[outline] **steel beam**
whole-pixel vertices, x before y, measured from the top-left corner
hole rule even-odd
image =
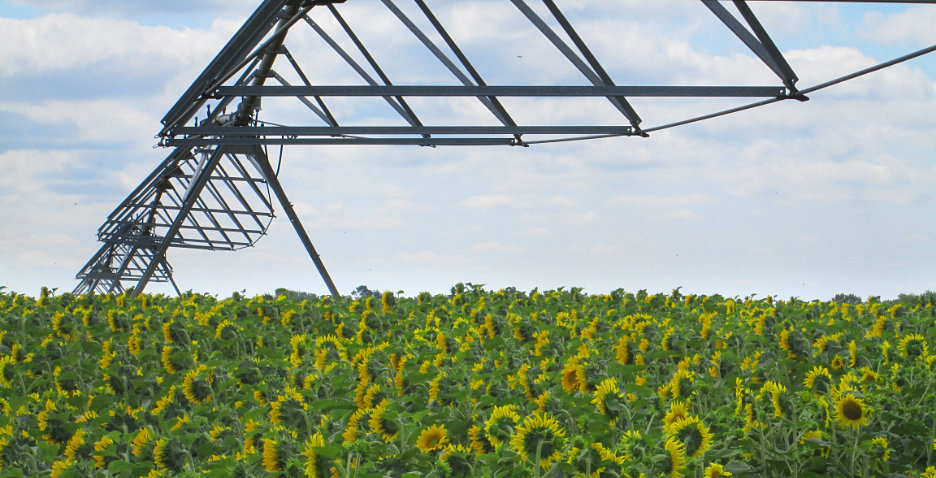
[[[523,97],[613,97],[621,96],[652,97],[777,97],[786,95],[786,88],[774,86],[543,86],[527,85],[505,86],[468,86],[402,85],[383,86],[346,85],[320,85],[316,86],[234,86],[220,87],[212,93],[218,98],[253,95],[275,97],[327,96],[364,97],[404,96],[439,97],[487,97],[500,96]]]
[[[325,267],[323,262],[314,247],[309,237],[278,180],[276,174],[272,168],[266,155],[258,148],[253,157],[261,169],[261,171],[287,215],[294,228],[330,292],[335,298],[340,297],[340,294]]]
[[[609,86],[600,75],[599,75],[576,54],[523,0],[510,0],[514,5],[534,24],[577,69],[596,86]],[[630,104],[622,96],[608,96],[608,100],[628,119],[634,128],[638,129],[642,120]]]
[[[241,127],[237,128],[219,127],[186,127],[178,128],[172,132],[178,136],[204,135],[209,136],[302,136],[375,135],[482,135],[505,134],[509,135],[524,134],[626,134],[634,131],[631,126],[597,125],[575,125],[573,126],[426,126],[420,127],[398,126],[365,126],[317,127],[313,126],[279,127]]]
[[[345,144],[368,145],[403,145],[426,146],[448,146],[517,145],[516,140],[511,138],[488,138],[482,137],[460,138],[366,138],[357,137],[337,138],[302,138],[280,137],[240,138],[216,137],[214,138],[172,138],[167,140],[167,144],[171,146],[210,146],[214,145],[235,146],[274,145],[338,145]]]
[[[180,210],[160,243],[155,249],[151,260],[133,292],[134,296],[140,293],[145,287],[155,272],[158,265],[165,260],[167,250],[183,224],[202,190],[209,180],[211,174],[224,155],[222,148],[217,148],[210,156],[193,180]]]
[[[194,115],[204,102],[201,98],[207,88],[222,78],[228,78],[236,72],[248,54],[274,26],[281,11],[288,0],[265,0],[251,16],[179,99],[160,122],[168,128],[187,122]]]

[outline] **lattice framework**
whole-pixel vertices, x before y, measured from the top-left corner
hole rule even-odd
[[[779,79],[779,85],[618,85],[554,0],[541,0],[548,17],[537,12],[526,0],[505,0],[583,77],[580,84],[544,85],[490,85],[426,0],[414,0],[419,22],[394,0],[380,0],[389,15],[400,23],[451,76],[452,84],[396,84],[338,7],[344,0],[265,0],[160,121],[159,144],[174,150],[109,216],[97,233],[102,246],[77,275],[76,293],[142,291],[150,281],[171,283],[178,293],[166,255],[169,247],[230,251],[254,245],[266,233],[274,214],[273,197],[287,215],[332,295],[338,292],[277,178],[279,167],[272,166],[267,149],[288,145],[363,144],[439,146],[454,145],[494,145],[527,146],[541,143],[621,136],[646,136],[657,131],[790,99],[807,101],[807,94],[936,50],[936,45],[806,89],[797,89],[798,77],[746,1],[699,1]],[[517,122],[517,114],[506,106],[510,98],[602,98],[621,116],[614,124],[537,124]],[[753,103],[648,128],[628,98],[639,97],[712,98],[759,98]],[[316,65],[302,65],[286,44],[287,33],[301,28],[309,30],[356,74],[361,84],[316,84],[311,73]],[[414,98],[475,98],[494,121],[468,125],[426,124],[409,100]],[[394,124],[367,125],[347,124],[336,107],[345,98],[364,98],[385,103],[399,118]],[[286,98],[301,104],[314,122],[290,126],[260,118],[261,102]],[[323,27],[325,19],[339,27],[340,39]],[[936,3],[919,0],[901,3]]]

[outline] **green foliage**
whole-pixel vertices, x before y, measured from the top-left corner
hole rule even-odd
[[[858,296],[854,294],[839,293],[834,296],[831,301],[838,303],[843,303],[851,305],[856,305],[862,303],[862,299]]]
[[[413,298],[362,289],[356,297],[323,297],[279,289],[275,295],[224,298],[188,293],[177,299],[161,296],[71,295],[44,288],[38,299],[0,291],[0,476],[257,476],[628,476],[702,476],[719,466],[736,476],[917,476],[936,466],[936,348],[933,292],[885,303],[876,298],[856,302],[844,294],[831,302],[765,299],[617,291],[604,295],[587,295],[580,290],[486,291],[481,284],[454,285],[449,295],[420,294]]]

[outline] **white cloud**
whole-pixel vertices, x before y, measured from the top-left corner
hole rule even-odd
[[[125,102],[113,100],[74,100],[70,101],[45,101],[41,103],[7,103],[0,108],[21,114],[34,121],[48,125],[66,124],[76,128],[77,137],[72,138],[79,142],[121,142],[128,141],[145,147],[152,146],[156,142],[148,132],[153,130],[154,119],[145,112],[134,108],[128,108]]]
[[[902,64],[872,73],[860,78],[837,85],[825,90],[821,90],[823,95],[887,98],[891,101],[906,98],[933,97],[933,80],[923,72],[907,64]],[[808,50],[796,50],[788,52],[786,56],[800,78],[800,87],[806,87],[825,82],[879,64],[876,60],[854,48],[825,46]]]
[[[903,11],[886,15],[879,12],[870,12],[866,14],[864,19],[865,27],[861,34],[872,40],[893,43],[921,42],[925,45],[932,44],[934,38],[933,33],[936,29],[936,8],[931,5],[918,5],[910,7]]]
[[[443,267],[447,265],[464,265],[468,260],[465,256],[459,255],[445,255],[435,252],[427,250],[417,251],[397,254],[398,258],[405,263],[413,265],[437,268],[438,267]]]
[[[196,61],[205,61],[206,55],[218,50],[224,40],[219,31],[207,32],[189,29],[175,29],[164,26],[148,26],[129,20],[88,17],[71,14],[54,13],[27,20],[0,19],[0,42],[18,47],[0,49],[0,76],[7,77],[23,72],[46,73],[100,64],[105,61],[118,62],[127,70],[145,69],[151,71],[167,68],[172,69]]]
[[[470,247],[473,252],[486,254],[490,253],[501,254],[515,253],[521,250],[519,247],[512,245],[502,243],[498,241],[487,241],[474,244]]]
[[[697,193],[691,194],[651,195],[643,194],[639,195],[633,194],[627,194],[616,196],[613,200],[628,206],[647,207],[659,207],[676,208],[703,204],[711,202],[713,199],[710,195]]]
[[[17,150],[0,152],[0,163],[4,168],[4,174],[0,176],[0,222],[6,226],[0,229],[0,265],[11,268],[8,272],[0,274],[5,280],[31,273],[36,269],[47,270],[54,268],[77,271],[83,255],[93,253],[94,229],[87,227],[103,218],[110,205],[97,202],[92,191],[84,192],[93,180],[73,191],[68,182],[75,176],[81,176],[82,162],[74,153],[62,151]]]
[[[578,284],[599,292],[623,287],[746,294],[752,292],[829,296],[853,285],[880,295],[923,284],[934,264],[922,257],[918,268],[888,275],[880,264],[907,263],[909,254],[933,241],[918,218],[932,216],[936,171],[930,162],[935,145],[936,81],[916,62],[817,93],[805,104],[791,102],[654,134],[649,139],[629,138],[517,148],[287,147],[280,179],[342,292],[362,283],[385,290],[444,291],[457,280],[528,288]],[[46,81],[63,77],[94,86],[94,71],[116,72],[107,85],[141,86],[140,77],[153,79],[144,89],[94,92],[94,98],[77,95],[64,82],[61,97],[3,96],[0,109],[36,125],[36,134],[55,142],[52,127],[75,145],[54,151],[10,145],[0,156],[6,174],[0,176],[0,220],[18,227],[1,229],[0,276],[21,290],[73,284],[72,275],[95,249],[93,233],[106,215],[167,153],[150,149],[159,119],[240,24],[234,21],[164,24],[163,17],[131,17],[143,8],[128,6],[102,18],[109,4],[50,0],[65,11],[25,20],[1,20],[0,41],[35,36],[20,49],[0,46],[0,83],[23,89],[29,73]],[[672,2],[607,2],[561,2],[580,32],[620,84],[701,82],[711,84],[778,83],[775,77],[728,34],[708,36],[719,24],[697,1],[675,10]],[[491,84],[585,82],[506,2],[439,2],[438,13]],[[234,255],[171,251],[182,289],[228,291],[251,286],[255,290],[297,284],[315,291],[322,286],[279,206],[278,219],[258,246]],[[340,5],[397,82],[455,81],[435,64],[406,68],[426,56],[394,53],[414,46],[397,21],[371,1]],[[857,47],[813,44],[787,52],[805,87],[875,63],[873,55]],[[622,116],[602,99],[585,101],[506,101],[517,119],[540,123],[622,122]],[[639,100],[633,102],[649,126],[740,103],[729,100]],[[800,5],[760,2],[752,6],[771,30],[790,37],[817,24]],[[444,103],[412,102],[428,118],[445,124],[493,121],[474,99]],[[358,122],[388,122],[387,113],[358,103],[328,102]],[[333,57],[315,65],[313,82],[356,81]],[[269,120],[306,121],[306,112],[265,101],[264,114]],[[842,15],[825,23],[845,38],[855,39],[855,27]],[[307,33],[292,38],[291,51],[298,57],[318,51],[306,46]],[[505,32],[508,44],[490,53],[491,35]],[[102,155],[88,145],[115,150]],[[29,279],[11,272],[31,269]],[[623,31],[614,15],[626,15]]]
[[[49,11],[66,11],[93,12],[97,14],[137,14],[158,12],[175,13],[182,15],[211,9],[216,12],[221,8],[236,9],[243,9],[256,6],[256,2],[252,0],[206,0],[196,3],[185,0],[162,0],[158,2],[128,2],[121,0],[45,0],[38,4],[33,0],[5,0],[9,3]]]
[[[482,210],[510,206],[516,206],[519,202],[517,197],[505,194],[488,194],[486,195],[479,195],[470,197],[458,203],[459,206],[471,209],[478,209]]]

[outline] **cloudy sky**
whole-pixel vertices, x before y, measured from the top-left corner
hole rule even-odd
[[[458,281],[520,289],[578,287],[597,294],[617,289],[748,295],[828,299],[840,292],[887,297],[936,289],[936,53],[813,94],[809,103],[789,101],[723,118],[655,133],[649,138],[617,138],[527,147],[290,147],[285,152],[280,178],[340,291],[346,293],[363,284],[378,290],[445,292]],[[0,255],[0,286],[35,296],[43,285],[71,291],[75,274],[99,246],[94,233],[109,213],[171,150],[154,147],[160,119],[260,2],[256,0],[148,1],[100,0],[0,0]],[[779,81],[697,1],[558,1],[618,84],[780,85]],[[801,89],[936,43],[936,6],[794,2],[750,2],[796,72]],[[554,53],[507,0],[430,1],[490,84],[583,84],[583,79]],[[327,293],[287,219],[278,216],[264,239],[245,251],[206,253],[172,249],[168,255],[181,289],[216,294],[272,292],[276,287]],[[342,7],[397,84],[453,83],[376,0],[353,0]],[[565,124],[622,124],[605,102],[513,101],[508,105],[520,121]],[[361,82],[335,56],[319,55],[307,28],[286,41],[318,84]],[[656,100],[636,97],[632,102],[649,127],[739,104],[733,100]],[[490,124],[491,118],[471,100],[440,102],[413,100],[418,113],[431,124]],[[335,104],[349,124],[397,124],[387,109],[348,101]],[[265,120],[293,124],[319,124],[288,107],[264,107]],[[163,284],[152,284],[148,291],[169,292]]]

